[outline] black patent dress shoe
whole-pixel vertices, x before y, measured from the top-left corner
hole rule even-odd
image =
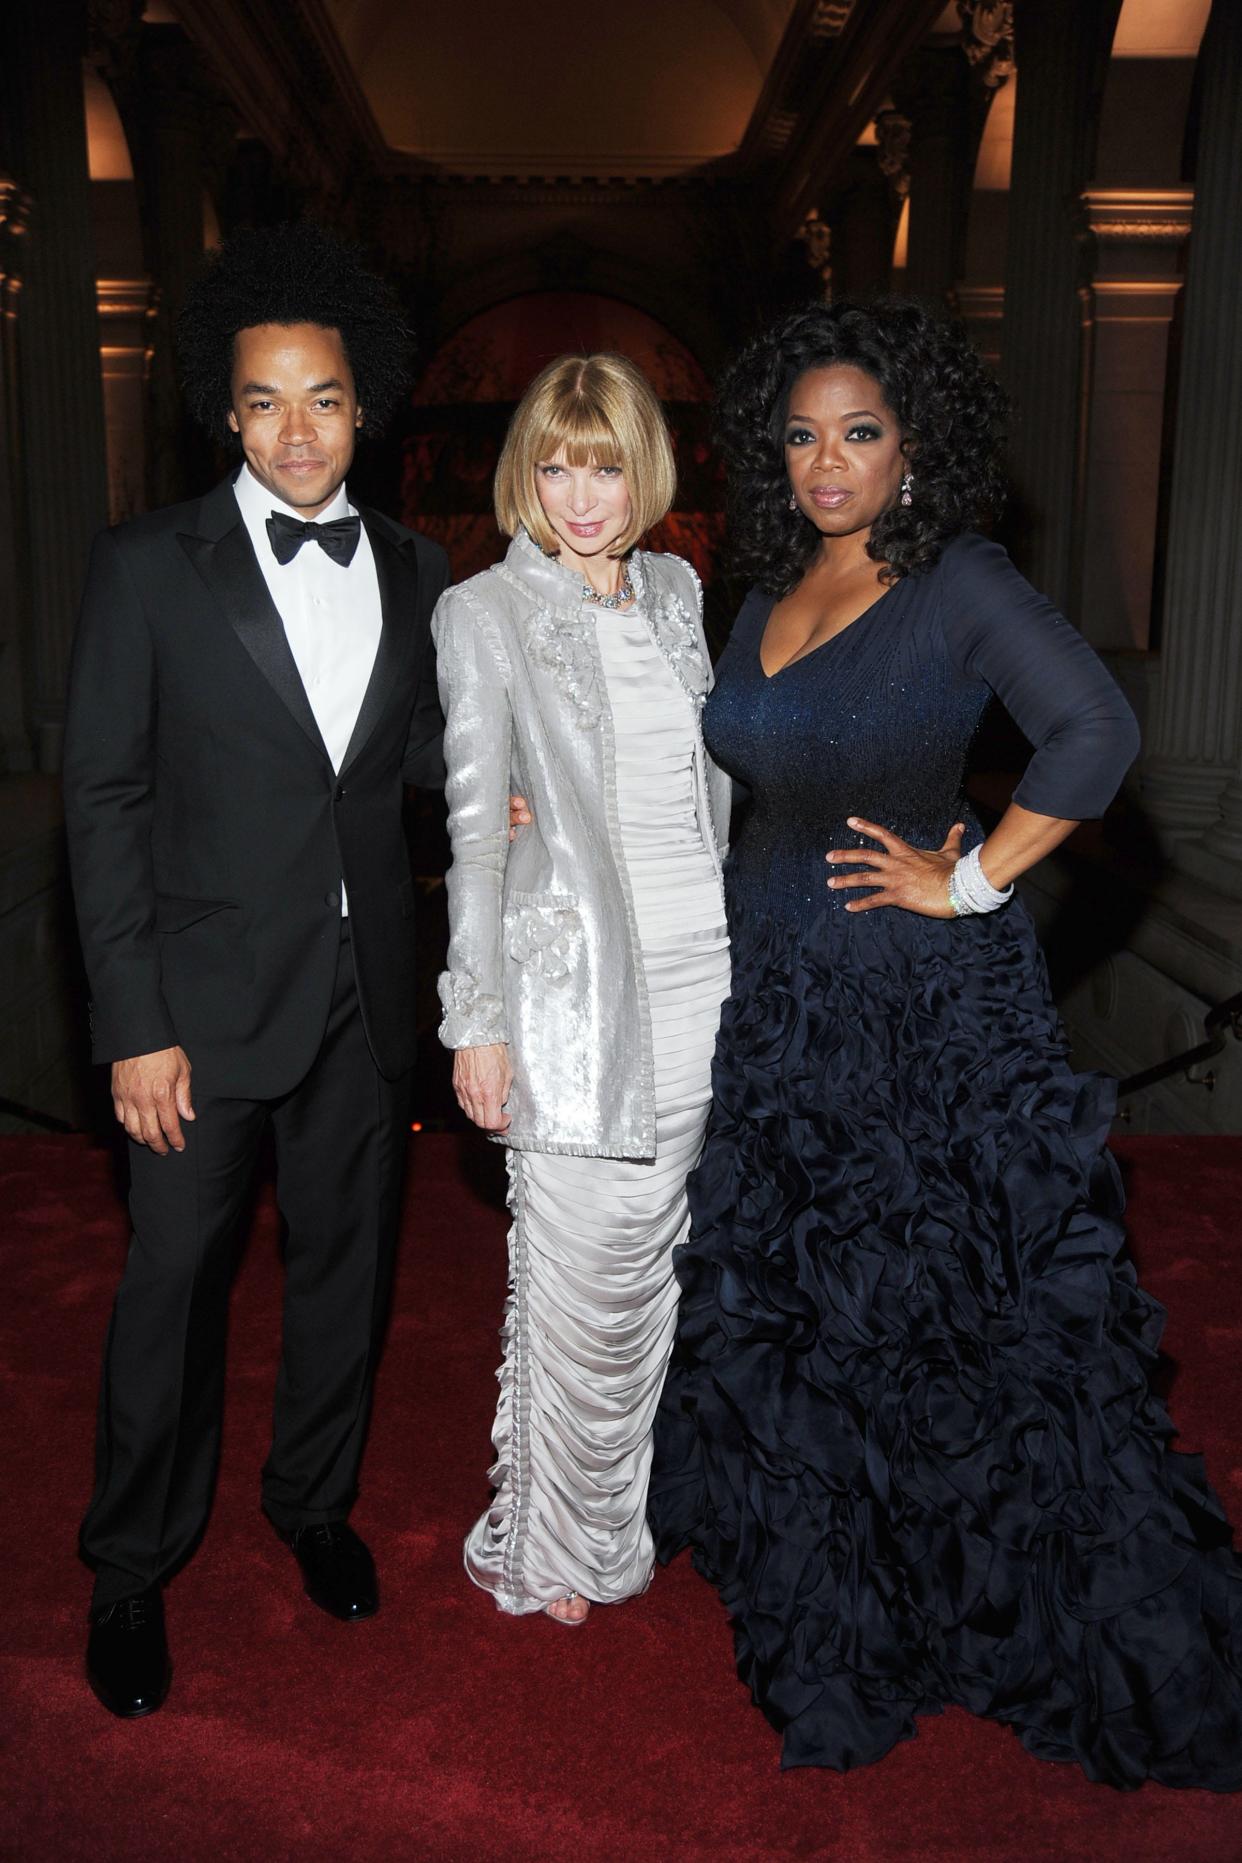
[[[165,1630],[162,1593],[157,1586],[92,1613],[87,1655],[87,1679],[95,1695],[110,1712],[121,1718],[137,1718],[155,1712],[165,1700],[172,1676]]]
[[[290,1535],[289,1543],[301,1567],[306,1593],[317,1606],[338,1619],[349,1622],[362,1620],[374,1615],[379,1609],[377,1576],[372,1556],[363,1541],[344,1521],[303,1526]]]

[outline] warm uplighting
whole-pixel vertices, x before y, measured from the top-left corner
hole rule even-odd
[[[907,263],[910,208],[910,201],[908,195],[903,202],[894,240],[892,263],[894,271],[904,270]]]
[[[1114,37],[1113,56],[1123,58],[1192,58],[1196,56],[1211,8],[1211,0],[1124,0]]]
[[[974,188],[993,192],[1007,190],[1010,184],[1013,138],[1018,78],[1016,72],[992,97],[975,167]]]
[[[133,181],[133,171],[128,144],[111,90],[97,71],[87,64],[82,72],[88,148],[89,172],[92,181]]]

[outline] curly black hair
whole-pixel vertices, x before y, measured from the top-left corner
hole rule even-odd
[[[889,582],[930,570],[952,536],[999,513],[1005,496],[999,461],[1005,423],[1006,397],[970,344],[966,331],[913,301],[893,298],[861,303],[814,304],[784,316],[754,339],[728,368],[718,392],[716,426],[727,469],[732,551],[737,572],[780,598],[801,579],[819,544],[819,532],[800,511],[791,512],[783,446],[789,399],[796,380],[809,369],[846,363],[872,376],[899,424],[913,480],[911,505],[896,503],[875,521],[866,548]]]
[[[234,338],[239,330],[262,324],[309,323],[340,331],[353,376],[366,434],[381,433],[408,382],[413,337],[391,287],[366,267],[362,252],[313,222],[289,222],[278,226],[237,231],[208,262],[190,292],[178,324],[178,351],[183,388],[194,415],[214,438],[235,439],[226,419],[230,410]]]

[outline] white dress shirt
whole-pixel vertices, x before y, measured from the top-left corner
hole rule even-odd
[[[244,465],[233,485],[237,502],[283,628],[308,700],[334,769],[339,771],[365,694],[380,640],[382,612],[378,578],[371,545],[364,525],[354,557],[347,566],[337,564],[312,539],[303,544],[291,561],[281,565],[272,549],[265,522],[273,512],[282,512],[301,521],[306,515],[278,499]],[[357,514],[341,485],[332,501],[311,521],[326,522]],[[341,883],[342,915],[347,913],[346,891]]]

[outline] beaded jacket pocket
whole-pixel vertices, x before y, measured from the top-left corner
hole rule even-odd
[[[540,975],[550,982],[559,982],[568,977],[576,945],[582,933],[577,895],[559,894],[532,894],[513,892],[503,914],[506,944],[510,957],[523,966],[528,973]]]

